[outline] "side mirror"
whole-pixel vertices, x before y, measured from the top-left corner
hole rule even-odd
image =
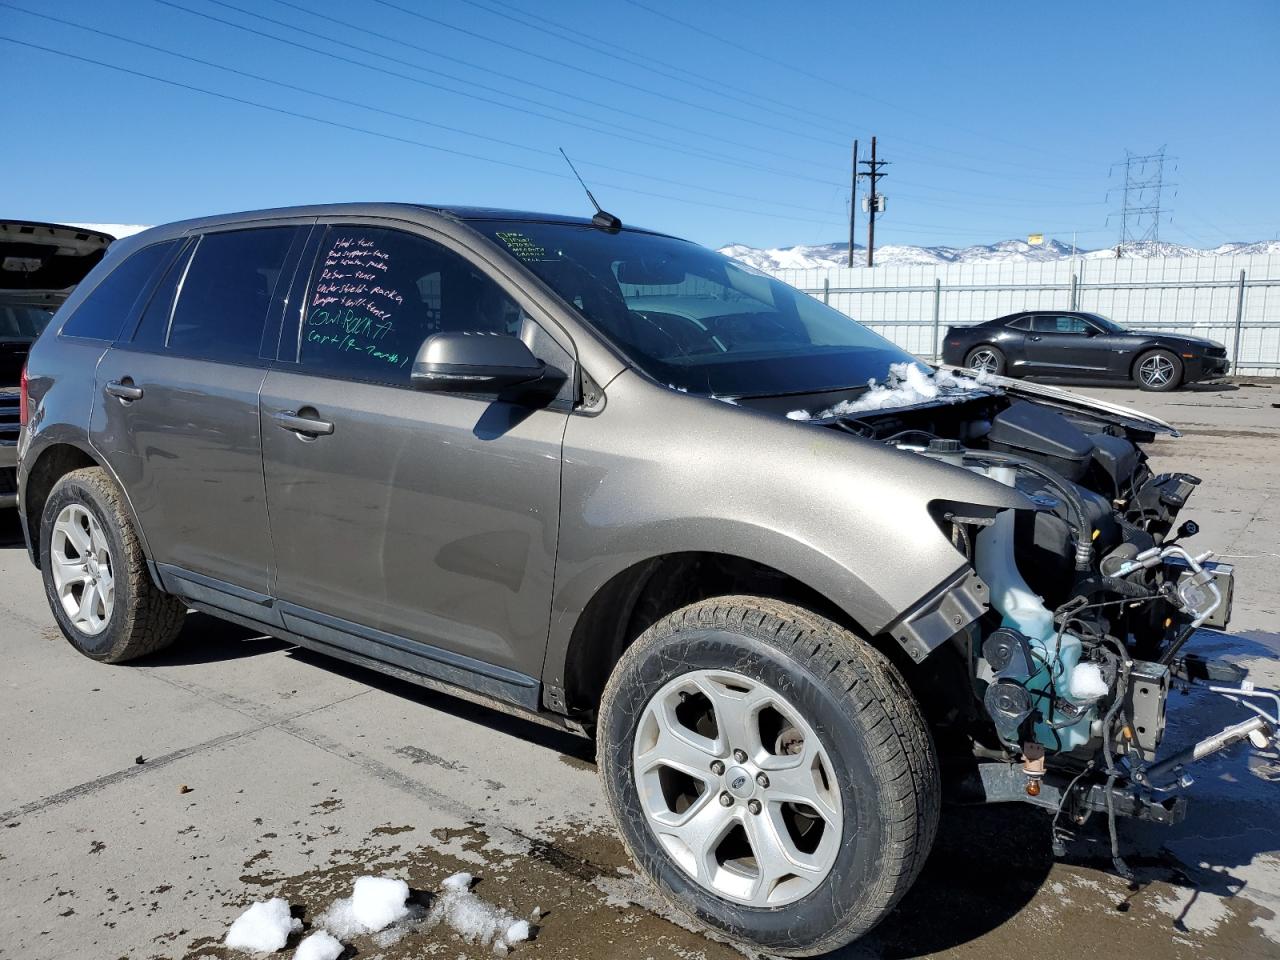
[[[518,338],[505,334],[448,332],[433,335],[422,344],[412,365],[411,382],[416,389],[448,392],[498,394],[506,388],[541,380],[546,372],[545,363],[535,357],[526,344]]]

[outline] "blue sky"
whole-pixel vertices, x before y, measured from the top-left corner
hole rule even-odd
[[[1044,233],[1091,248],[1116,242],[1112,161],[1168,145],[1171,221],[1161,224],[1161,238],[1207,247],[1228,240],[1271,239],[1280,231],[1276,50],[1280,48],[1280,5],[1272,1],[1144,4],[903,3],[617,0],[2,0],[0,35],[85,59],[0,41],[4,96],[0,119],[9,135],[4,217],[148,224],[226,210],[345,200],[452,202],[582,213],[585,199],[555,150],[565,147],[604,206],[624,219],[715,245],[733,241],[765,246],[836,240],[846,237],[850,145],[877,133],[889,211],[877,224],[877,242],[960,245]],[[15,10],[24,8],[95,29],[97,34]]]

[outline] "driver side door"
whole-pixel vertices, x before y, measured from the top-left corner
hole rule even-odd
[[[1036,314],[1031,317],[1031,329],[1024,339],[1028,373],[1066,377],[1077,376],[1094,376],[1105,371],[1107,367],[1106,349],[1095,343],[1097,328],[1081,317],[1057,314]]]
[[[286,324],[280,360],[263,383],[260,408],[267,502],[278,567],[273,592],[285,627],[320,644],[419,672],[526,706],[535,706],[547,633],[558,527],[562,440],[572,397],[563,395],[536,407],[474,396],[414,390],[409,379],[414,356],[427,336],[446,331],[504,333],[518,336],[549,366],[571,375],[572,356],[526,313],[516,295],[458,253],[423,235],[371,225],[340,224],[324,229],[306,288],[294,290],[292,325]]]

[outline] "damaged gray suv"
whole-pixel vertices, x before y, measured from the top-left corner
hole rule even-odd
[[[23,383],[18,485],[24,531],[59,626],[78,652],[111,664],[143,656],[174,641],[190,608],[353,662],[595,737],[607,799],[630,855],[674,905],[736,940],[777,954],[818,954],[865,934],[909,889],[931,848],[944,789],[989,802],[1023,800],[1075,824],[1094,813],[1176,822],[1184,809],[1178,780],[1193,756],[1274,734],[1274,706],[1184,752],[1157,759],[1169,689],[1195,681],[1240,685],[1230,668],[1181,655],[1192,630],[1228,623],[1232,570],[1187,546],[1195,527],[1176,518],[1200,481],[1185,474],[1153,474],[1140,445],[1174,430],[1160,420],[1057,390],[961,371],[933,370],[817,299],[696,245],[617,223],[490,210],[364,204],[271,210],[164,225],[115,244],[31,349]]]

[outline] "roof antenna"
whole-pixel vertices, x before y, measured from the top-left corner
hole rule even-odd
[[[622,222],[618,217],[602,209],[585,183],[561,146],[559,149],[574,175],[582,186],[586,194],[596,211],[592,218],[592,225],[612,232],[616,232],[622,229]]]

